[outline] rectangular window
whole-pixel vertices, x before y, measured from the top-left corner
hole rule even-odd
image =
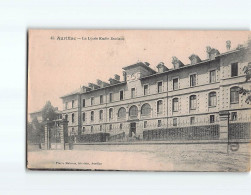
[[[109,130],[112,130],[112,124],[109,125]]]
[[[173,101],[173,112],[177,112],[178,110],[178,98],[174,98]]]
[[[91,105],[94,105],[94,97],[91,97]]]
[[[231,119],[232,121],[236,121],[237,119],[237,112],[232,112],[231,115]]]
[[[147,128],[147,121],[144,121],[144,128]]]
[[[215,123],[215,115],[210,115],[210,123]]]
[[[162,125],[162,120],[158,120],[158,127],[161,127]]]
[[[144,95],[148,95],[148,85],[144,85]]]
[[[136,92],[135,88],[131,88],[131,98],[135,98],[135,90]]]
[[[123,126],[122,122],[121,124],[120,122],[120,130],[122,130]]]
[[[210,70],[210,83],[215,83],[216,81],[216,70],[212,70],[211,72]]]
[[[72,123],[74,123],[74,112],[72,115]]]
[[[100,131],[102,131],[102,125],[100,125]]]
[[[177,126],[177,118],[173,118],[173,126]]]
[[[100,95],[100,104],[103,104],[103,95]]]
[[[193,125],[195,124],[195,117],[191,117],[190,120],[190,124]]]
[[[85,121],[85,113],[82,113],[82,119],[84,123]]]
[[[174,78],[176,79],[173,79],[173,90],[177,90],[178,88],[178,78]]]
[[[72,108],[74,108],[75,104],[74,106],[75,101],[73,99],[72,102]]]
[[[99,119],[102,120],[103,120],[103,110],[100,110],[99,115]]]
[[[113,100],[113,94],[111,92],[109,95],[109,102],[112,102]]]
[[[91,121],[94,121],[94,111],[91,111]]]
[[[123,100],[124,98],[124,93],[122,89],[120,92],[120,100]]]
[[[230,90],[230,103],[233,104],[238,104],[239,102],[239,87],[232,87]]]
[[[65,109],[68,109],[68,102],[65,102]]]
[[[191,87],[196,86],[196,74],[192,74],[191,76],[190,74],[190,85]]]
[[[211,107],[215,107],[217,102],[216,101],[216,92],[213,92],[209,93],[209,106]]]
[[[157,101],[157,114],[162,114],[163,112],[163,104],[162,100],[158,100],[160,101]]]
[[[232,64],[231,65],[231,77],[238,76],[238,63],[234,63]]]
[[[112,119],[113,117],[113,109],[111,107],[109,110],[109,119]]]
[[[193,95],[191,96],[190,97],[190,110],[196,110],[197,104],[196,97],[197,96]]]
[[[158,82],[158,93],[162,93],[162,82]]]
[[[83,99],[82,102],[82,106],[85,107],[85,99]]]

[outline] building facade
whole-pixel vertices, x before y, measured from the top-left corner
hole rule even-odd
[[[172,63],[173,69],[168,69],[162,62],[157,65],[157,71],[151,68],[149,63],[140,62],[123,68],[123,78],[117,75],[109,79],[109,83],[99,80],[95,83],[89,83],[88,86],[83,86],[78,90],[62,97],[64,106],[63,115],[69,122],[68,135],[74,135],[93,134],[103,132],[113,135],[117,135],[123,133],[129,137],[138,136],[140,140],[143,136],[143,131],[155,129],[216,124],[219,120],[219,112],[227,110],[230,114],[230,120],[232,123],[239,122],[250,122],[250,105],[245,102],[247,96],[239,94],[238,90],[240,86],[246,89],[250,89],[250,82],[246,82],[245,75],[243,68],[248,65],[251,61],[250,43],[245,45],[239,45],[237,48],[230,50],[229,42],[227,42],[227,50],[224,54],[213,48],[207,47],[207,59],[201,60],[199,56],[192,54],[189,58],[192,63],[185,65],[177,58],[173,57]]]

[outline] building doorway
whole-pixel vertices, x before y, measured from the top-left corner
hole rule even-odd
[[[129,137],[132,137],[132,135],[136,135],[136,122],[132,122],[131,124],[130,122],[130,126]]]

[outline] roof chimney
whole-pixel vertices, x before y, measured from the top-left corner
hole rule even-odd
[[[144,62],[145,65],[149,67],[150,65],[150,63],[146,62]]]
[[[191,65],[197,64],[197,63],[201,62],[201,60],[198,55],[194,54],[192,54],[189,58],[191,62]]]
[[[216,55],[220,54],[220,53],[217,49],[213,48],[212,48],[209,46],[206,47],[207,55],[208,59],[212,59],[211,60],[215,59]]]
[[[116,74],[115,73],[114,78],[115,80],[120,81],[120,76]]]
[[[228,52],[231,48],[231,42],[232,41],[228,40],[226,42],[226,48]]]
[[[174,69],[177,69],[185,65],[176,57],[174,55],[172,58],[172,63],[174,67]]]
[[[124,70],[123,72],[123,81],[126,82],[127,80],[127,74]]]
[[[121,82],[115,79],[111,78],[110,77],[109,81],[111,85],[113,85]]]
[[[91,89],[91,88],[84,86],[82,86],[82,90],[84,93],[90,91]]]
[[[93,83],[88,83],[88,87],[92,89],[93,90],[100,88],[101,87]]]
[[[156,66],[157,68],[159,73],[167,71],[169,69],[163,64],[165,63],[161,62]]]

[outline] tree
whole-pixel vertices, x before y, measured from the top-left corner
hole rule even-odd
[[[42,120],[44,121],[48,120],[51,121],[56,119],[57,115],[55,111],[56,109],[52,106],[50,101],[47,101],[45,105],[42,110]]]
[[[251,90],[247,89],[242,88],[244,87],[239,87],[239,93],[243,95],[247,95],[245,102],[248,104],[250,104],[251,102]],[[248,65],[243,68],[243,70],[246,75],[245,78],[246,76],[246,82],[248,82],[251,78],[251,62],[249,63],[248,64]]]

